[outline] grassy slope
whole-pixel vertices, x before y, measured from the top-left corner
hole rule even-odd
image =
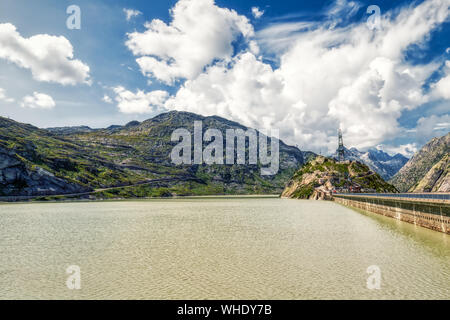
[[[336,188],[347,187],[357,184],[366,189],[373,189],[379,192],[397,192],[395,187],[384,181],[378,174],[371,171],[368,166],[358,162],[353,161],[349,163],[339,163],[329,158],[317,157],[324,159],[319,161],[313,160],[304,165],[301,169],[296,172],[290,182],[290,186],[295,185],[296,190],[292,193],[291,197],[305,199],[310,197],[313,193],[314,189],[322,185],[319,180],[325,177],[333,177],[331,184]],[[326,182],[331,179],[325,178]]]
[[[227,120],[216,117],[205,118],[197,115],[186,113],[168,113],[143,122],[124,127],[63,135],[54,133],[7,119],[0,118],[0,146],[15,153],[29,168],[41,167],[66,180],[95,189],[134,184],[150,179],[167,178],[175,178],[182,181],[194,178],[197,182],[188,181],[155,185],[141,185],[121,189],[98,192],[98,196],[105,198],[159,196],[170,193],[188,195],[219,194],[275,193],[281,191],[288,179],[295,171],[297,167],[284,168],[274,177],[261,177],[259,173],[260,165],[248,166],[231,165],[209,166],[205,165],[193,166],[173,166],[169,157],[172,147],[176,144],[170,141],[171,132],[176,128],[185,127],[193,132],[193,120],[203,120],[205,127],[210,126],[224,130],[228,128],[246,128]],[[281,157],[283,162],[293,155],[302,157],[300,150],[281,144]]]

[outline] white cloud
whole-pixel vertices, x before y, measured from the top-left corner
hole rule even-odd
[[[398,153],[403,155],[408,158],[411,158],[418,150],[419,149],[416,143],[410,143],[406,144],[403,144],[398,146],[386,145],[379,145],[378,147],[384,151],[392,155],[398,154]]]
[[[109,103],[109,104],[113,103],[112,99],[107,95],[105,94],[102,99],[102,101],[106,102],[104,103]]]
[[[335,0],[328,8],[326,11],[326,15],[328,19],[326,23],[330,29],[334,28],[339,24],[346,21],[357,13],[360,7],[359,3],[354,1],[340,0]]]
[[[6,91],[2,88],[0,88],[0,101],[5,101],[3,102],[11,103],[15,101],[14,99],[9,97],[6,95]]]
[[[250,126],[257,128],[262,128],[262,122],[268,125],[278,120],[289,119],[284,107],[291,103],[282,94],[283,86],[283,79],[275,74],[270,66],[260,61],[250,51],[233,58],[232,68],[228,69],[226,65],[216,65],[207,69],[207,71],[195,79],[186,81],[184,85],[175,96],[168,100],[165,106],[169,109],[179,109],[209,115],[217,114],[226,117],[238,120]]]
[[[443,130],[450,131],[450,126],[449,117],[447,116],[445,116],[447,122],[439,122],[435,124],[434,130]]]
[[[252,15],[257,19],[261,18],[264,13],[264,10],[260,10],[259,7],[253,7],[252,8],[251,7]]]
[[[261,30],[256,33],[256,37],[259,44],[267,53],[271,53],[278,57],[280,56],[280,53],[284,52],[294,44],[293,37],[300,32],[305,32],[311,29],[316,28],[318,24],[313,22],[308,22],[299,21],[293,22],[277,24],[273,24]]]
[[[437,98],[442,98],[448,100],[450,100],[450,60],[447,60],[445,66],[445,75],[431,87],[433,88],[432,94]]]
[[[185,78],[190,79],[194,78],[202,72],[205,66],[209,65],[216,60],[230,60],[233,54],[233,48],[232,43],[239,34],[247,38],[253,36],[253,28],[246,17],[239,15],[234,11],[216,6],[213,0],[180,0],[171,11],[172,20],[169,25],[160,20],[155,19],[145,24],[147,30],[143,32],[135,32],[128,34],[127,46],[135,56],[140,56],[136,60],[143,74],[157,79],[166,83],[170,83],[179,78]]]
[[[40,109],[50,109],[54,108],[56,104],[55,103],[52,97],[46,94],[35,92],[31,96],[29,95],[24,97],[21,104],[21,107],[25,108]]]
[[[439,116],[437,115],[432,115],[428,117],[423,117],[418,120],[416,130],[417,140],[423,143],[428,142],[431,138],[444,135],[450,131],[450,115],[448,114]]]
[[[413,109],[427,101],[427,97],[423,94],[421,87],[425,80],[410,66],[397,65],[394,61],[383,57],[377,57],[370,63],[366,72],[353,79],[351,84],[347,86],[343,85],[339,90],[337,94],[328,104],[329,108],[328,115],[338,120],[341,125],[345,130],[348,142],[361,148],[370,147],[389,137],[393,136],[400,131],[397,121],[403,111]]]
[[[147,93],[139,89],[135,94],[121,86],[112,88],[116,95],[115,99],[120,112],[125,113],[135,113],[140,114],[145,113],[149,113],[157,111],[163,111],[163,105],[169,94],[165,91],[159,90],[152,91]]]
[[[440,79],[436,84],[435,88],[435,92],[438,96],[448,100],[450,99],[450,75],[449,75],[444,78]]]
[[[126,20],[129,21],[134,17],[141,15],[143,13],[138,10],[124,8],[123,10],[126,16]]]
[[[317,151],[324,148],[331,152],[337,148],[336,130],[341,123],[346,145],[362,148],[375,146],[402,130],[398,121],[404,111],[413,109],[430,100],[430,96],[421,89],[432,73],[440,66],[436,63],[421,65],[411,65],[405,62],[406,51],[410,45],[422,45],[432,31],[449,17],[449,0],[429,0],[415,7],[405,7],[396,15],[388,13],[381,18],[381,30],[371,31],[364,22],[343,27],[331,25],[321,26],[309,23],[285,24],[272,25],[270,30],[264,30],[258,34],[258,41],[264,40],[266,44],[279,44],[279,32],[283,33],[286,45],[278,47],[279,66],[275,69],[250,52],[240,53],[232,58],[231,63],[217,63],[206,68],[204,72],[188,80],[165,104],[168,109],[186,110],[206,115],[217,115],[229,118],[249,126],[268,129],[272,127],[279,128],[281,137],[289,143]],[[158,45],[164,47],[165,42]]]
[[[46,82],[54,82],[66,85],[74,85],[78,83],[89,83],[89,66],[78,60],[73,60],[73,48],[70,42],[64,36],[53,36],[45,34],[41,34],[35,35],[29,38],[25,38],[20,35],[15,26],[9,23],[4,23],[0,25],[0,58],[5,59],[23,68],[30,69],[35,80]]]

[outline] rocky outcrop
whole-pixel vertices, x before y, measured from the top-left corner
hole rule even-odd
[[[387,183],[376,173],[371,170],[368,166],[356,161],[352,161],[338,162],[332,159],[319,156],[308,163],[296,172],[282,193],[282,197],[319,200],[331,198],[332,193],[337,192],[398,192],[393,186]]]
[[[408,161],[404,166],[389,182],[395,185],[401,192],[405,192],[415,190],[418,186],[418,184],[432,168],[435,165],[444,158],[444,156],[450,154],[450,132],[448,134],[439,138],[434,138],[429,142]]]
[[[9,151],[0,147],[0,196],[23,196],[61,194],[68,194],[88,191],[91,189],[72,183],[68,182],[37,166],[30,168],[16,155],[14,151]]]
[[[446,154],[441,161],[434,165],[420,182],[415,187],[410,190],[413,192],[450,192],[450,155]]]

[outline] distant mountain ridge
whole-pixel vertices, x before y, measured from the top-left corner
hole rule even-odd
[[[45,128],[42,130],[46,130],[52,133],[60,135],[66,135],[84,133],[99,131],[106,130],[111,132],[117,130],[124,128],[128,128],[133,126],[137,126],[141,123],[140,122],[135,120],[123,125],[110,125],[109,127],[102,129],[104,128],[99,128],[95,129],[91,128],[88,126],[71,126],[55,127],[51,127]]]
[[[417,152],[405,165],[390,181],[393,184],[401,191],[404,192],[410,191],[412,192],[444,190],[450,191],[446,187],[441,188],[441,184],[447,185],[443,182],[448,181],[446,177],[448,174],[448,157],[450,153],[450,133],[448,133],[441,137],[437,137],[432,139]],[[442,161],[441,166],[433,168],[435,166]],[[445,172],[447,173],[440,179]]]
[[[389,180],[406,164],[408,160],[404,155],[398,154],[391,156],[387,153],[379,149],[372,148],[365,152],[362,152],[353,147],[349,149],[344,147],[344,155],[346,160],[359,161],[365,164],[380,175],[384,180]],[[337,158],[337,152],[331,157]]]
[[[65,135],[79,133],[83,133],[95,131],[95,129],[93,129],[87,126],[70,126],[66,127],[53,127],[43,129],[46,130],[52,133],[57,134]]]

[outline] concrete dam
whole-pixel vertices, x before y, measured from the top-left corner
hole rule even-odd
[[[343,205],[368,211],[386,216],[433,230],[450,234],[450,194],[379,194],[361,194],[341,193],[332,195],[334,201]]]

